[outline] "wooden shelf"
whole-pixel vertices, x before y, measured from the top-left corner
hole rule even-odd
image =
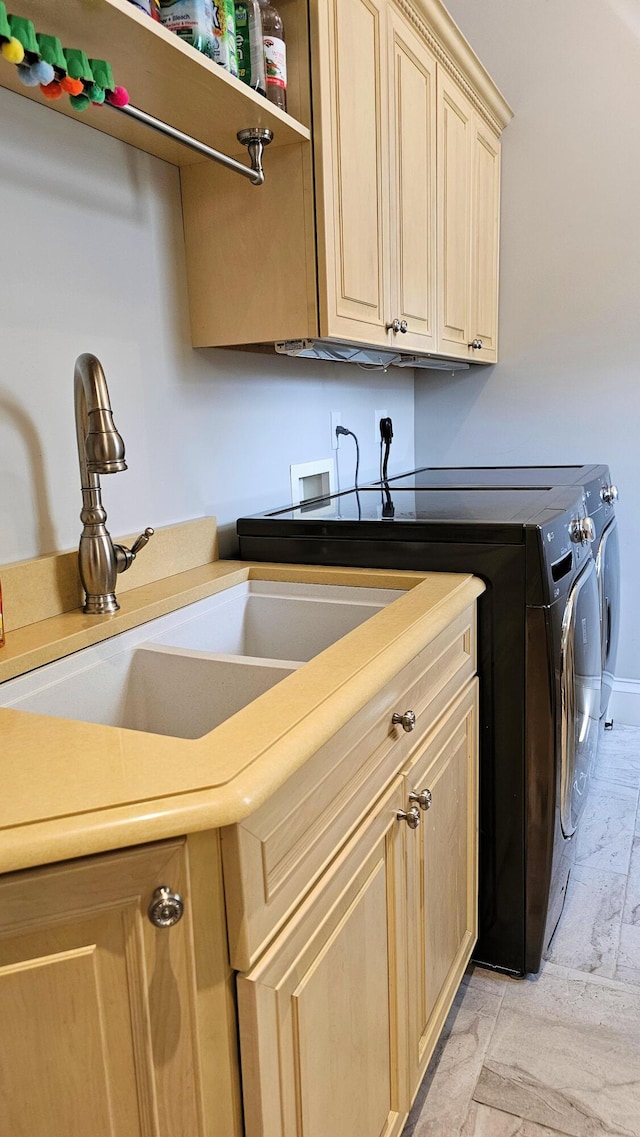
[[[235,136],[239,129],[257,126],[270,128],[274,135],[272,148],[310,139],[310,128],[282,111],[148,17],[127,0],[15,0],[16,13],[32,20],[38,32],[57,35],[65,47],[81,47],[89,57],[106,59],[111,63],[116,83],[128,88],[131,104],[212,147],[241,158],[247,153]],[[52,104],[36,89],[21,85],[15,67],[0,58],[0,85],[177,165],[184,166],[206,161],[189,149],[107,107],[92,107],[83,113],[74,112],[66,96]]]

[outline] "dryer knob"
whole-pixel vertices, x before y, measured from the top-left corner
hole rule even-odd
[[[576,543],[590,543],[595,540],[596,532],[594,523],[591,517],[586,516],[572,520],[569,526],[569,532],[571,540]]]
[[[611,484],[602,487],[601,492],[601,497],[604,502],[608,504],[614,504],[618,499],[618,489],[615,484]]]

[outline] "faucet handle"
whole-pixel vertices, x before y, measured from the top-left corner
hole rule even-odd
[[[130,551],[134,559],[137,554],[149,541],[154,534],[154,529],[148,526],[143,533],[138,537]]]
[[[137,539],[131,549],[129,549],[122,545],[114,544],[117,572],[120,573],[127,571],[131,566],[137,554],[149,541],[154,534],[154,528],[148,527]]]

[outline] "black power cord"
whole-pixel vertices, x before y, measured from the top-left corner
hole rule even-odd
[[[337,439],[341,435],[353,437],[356,449],[356,461],[354,483],[355,490],[358,490],[359,455],[359,447],[358,440],[354,432],[343,426],[338,425],[335,430]]]
[[[385,482],[388,480],[387,467],[390,448],[393,437],[393,429],[391,417],[380,418],[379,426],[381,439],[380,446],[380,480]],[[384,459],[383,456],[383,444],[384,446]]]
[[[349,436],[353,437],[356,449],[356,461],[354,481],[354,486],[358,512],[358,520],[361,520],[361,506],[359,494],[358,480],[359,464],[359,444],[355,433],[341,425],[338,425],[335,430],[337,440],[340,435]]]
[[[380,418],[379,426],[381,439],[380,444],[380,473],[382,504],[382,519],[393,519],[395,511],[388,483],[388,463],[390,448],[393,437],[393,429],[391,417]]]

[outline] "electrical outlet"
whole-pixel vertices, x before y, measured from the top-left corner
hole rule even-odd
[[[374,412],[374,438],[375,442],[379,447],[380,441],[380,429],[379,425],[381,419],[389,417],[387,409],[376,409]]]
[[[338,439],[336,435],[336,428],[338,425],[342,425],[341,418],[341,411],[331,411],[331,445],[332,449],[338,449]]]

